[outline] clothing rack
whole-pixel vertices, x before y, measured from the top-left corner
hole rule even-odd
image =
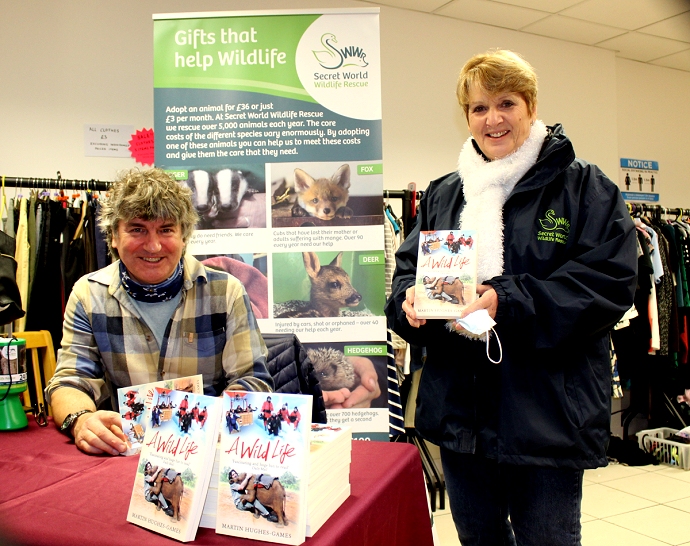
[[[403,231],[406,238],[413,226],[416,215],[416,206],[423,193],[423,192],[416,191],[416,183],[413,182],[408,184],[407,189],[401,190],[384,190],[384,198],[397,198],[402,199],[402,213]]]
[[[445,481],[426,445],[425,441],[413,427],[405,427],[405,441],[416,446],[420,454],[427,487],[429,494],[432,513],[436,510],[437,495],[440,510],[445,509]],[[416,183],[409,183],[407,188],[403,190],[384,190],[384,199],[394,198],[402,199],[402,211],[403,233],[406,238],[412,229],[416,219],[416,206],[423,193],[416,191]],[[400,389],[402,407],[406,408],[412,381],[412,375],[408,375],[403,382]]]
[[[638,213],[651,212],[661,214],[681,216],[690,216],[690,209],[678,208],[668,208],[657,205],[653,205],[642,203],[636,203],[627,203],[628,209],[631,214],[634,215]]]
[[[83,190],[104,191],[110,188],[111,182],[107,181],[101,181],[92,179],[88,180],[68,179],[62,178],[60,171],[57,171],[57,178],[19,177],[0,176],[0,181],[4,187],[10,187],[32,189]]]
[[[631,400],[629,405],[621,410],[621,425],[623,429],[623,440],[629,440],[629,428],[634,418],[641,414],[645,416],[648,421],[654,418],[654,410],[667,412],[671,419],[676,419],[682,427],[687,426],[682,417],[674,407],[672,402],[667,393],[663,392],[658,385],[653,384],[647,380],[636,377],[635,380],[640,382],[643,388],[638,388],[636,394],[631,390]],[[690,209],[682,208],[669,208],[654,204],[629,202],[626,206],[632,217],[637,217],[643,214],[650,214],[659,220],[661,215],[670,215],[678,218],[690,216]]]

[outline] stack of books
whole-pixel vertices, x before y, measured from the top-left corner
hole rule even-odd
[[[350,470],[352,435],[350,427],[337,427],[320,424],[311,424],[309,464],[310,465],[307,498],[306,537],[312,537],[350,495]],[[218,489],[219,479],[227,480],[227,476],[220,478],[219,473],[220,448],[218,446],[212,472],[211,479],[199,527],[216,529],[216,511],[218,500]]]
[[[223,398],[223,411],[226,418],[220,437],[218,496],[216,512],[216,533],[281,543],[298,545],[305,541],[309,460],[309,445],[312,408],[312,395],[225,391]]]
[[[306,537],[313,536],[350,495],[350,470],[352,437],[351,428],[311,423],[312,397],[308,395],[269,393],[225,392],[222,398],[146,385],[141,391],[131,388],[123,395],[123,411],[143,410],[142,425],[147,425],[140,441],[141,456],[134,482],[127,520],[133,523],[184,542],[194,540],[198,527],[214,528],[217,533],[294,545],[302,544]]]
[[[127,521],[183,542],[194,541],[210,482],[212,462],[215,456],[221,413],[221,398],[156,387],[153,396],[156,407],[168,409],[155,419],[145,431],[141,447],[140,459],[135,476],[127,517]],[[202,408],[193,414],[188,408]]]
[[[218,502],[219,469],[220,453],[220,444],[218,444],[212,469],[210,481],[199,525],[200,527],[216,529],[216,513]]]
[[[306,536],[311,538],[318,530],[350,495],[350,472],[352,433],[349,427],[332,426],[320,424],[312,424],[311,429],[309,463],[309,483],[307,491],[307,521]]]

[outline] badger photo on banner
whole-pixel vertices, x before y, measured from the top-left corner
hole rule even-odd
[[[244,283],[262,332],[296,333],[312,359],[326,395],[329,422],[352,425],[354,437],[387,440],[389,416],[386,356],[385,293],[379,8],[363,9],[188,13],[154,15],[154,103],[155,163],[191,189],[200,220],[187,250],[209,266],[230,272]]]

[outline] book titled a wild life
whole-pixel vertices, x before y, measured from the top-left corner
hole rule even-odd
[[[219,459],[218,503],[216,514],[216,533],[280,543],[298,545],[306,541],[307,489],[309,482],[309,459],[312,406],[312,395],[231,391],[225,391],[223,397],[223,415]]]
[[[164,380],[117,389],[117,399],[122,422],[123,432],[127,435],[129,444],[127,449],[122,455],[129,456],[138,454],[141,449],[141,444],[150,418],[155,388],[160,387],[167,389],[199,394],[203,394],[203,377],[200,373],[192,376],[182,377],[168,380]]]
[[[145,433],[127,515],[127,521],[183,542],[194,540],[200,520],[216,453],[222,400],[220,398],[157,387],[154,391],[150,419]]]
[[[465,307],[476,300],[477,266],[477,238],[474,230],[436,230],[420,232],[418,246],[417,271],[415,289],[415,312],[419,318],[430,319],[447,319],[458,318]]]

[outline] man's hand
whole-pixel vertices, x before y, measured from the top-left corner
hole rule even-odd
[[[114,455],[118,455],[128,449],[127,438],[122,429],[121,418],[118,413],[110,411],[97,411],[79,416],[72,428],[75,444],[81,451],[91,454],[99,454],[104,453]]]
[[[82,451],[89,454],[108,454],[117,455],[127,450],[128,446],[126,435],[123,433],[120,414],[109,411],[97,411],[94,401],[84,392],[75,388],[58,388],[52,395],[50,401],[56,425],[60,426],[68,415],[84,409],[90,409],[93,413],[85,413],[79,416],[72,425],[72,434],[75,440],[75,445]]]
[[[426,319],[418,319],[415,312],[414,307],[415,286],[410,286],[406,291],[406,299],[402,305],[402,309],[405,313],[409,324],[413,327],[418,328],[426,324]]]

